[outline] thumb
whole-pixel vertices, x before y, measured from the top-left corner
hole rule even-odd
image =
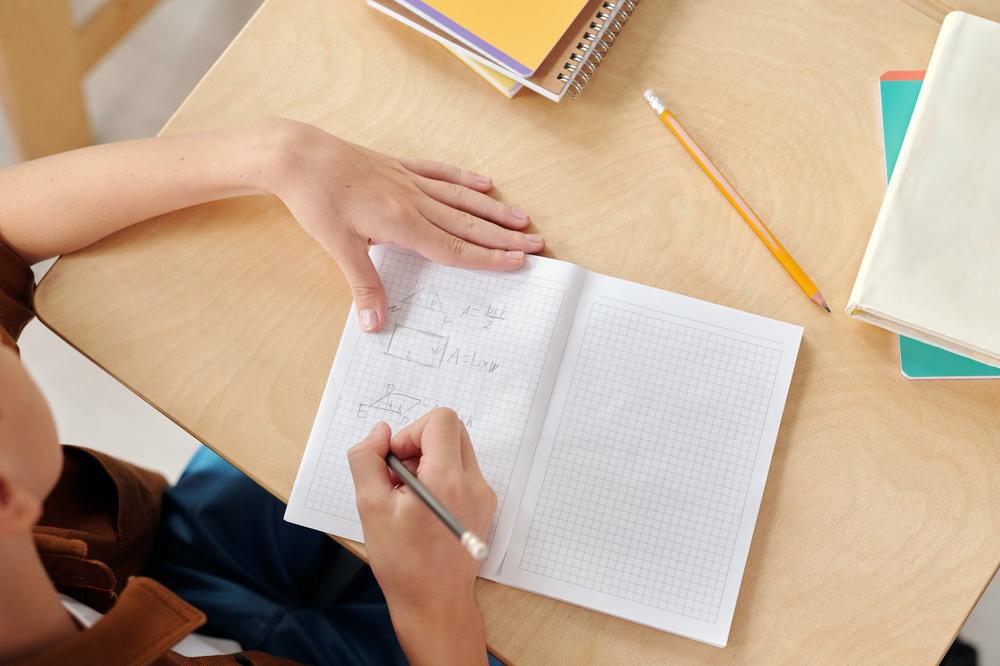
[[[366,332],[375,332],[381,329],[385,322],[387,305],[385,292],[378,274],[367,252],[367,245],[359,244],[348,249],[338,257],[338,262],[351,288],[360,327]]]
[[[386,457],[389,451],[390,429],[386,423],[380,421],[363,440],[349,449],[347,455],[352,476],[354,481],[359,512],[364,512],[366,508],[372,506],[381,500],[393,488],[389,475],[389,469],[386,463]]]

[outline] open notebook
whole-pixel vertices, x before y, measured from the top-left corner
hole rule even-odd
[[[363,540],[346,451],[382,419],[398,429],[437,405],[453,407],[467,425],[485,476],[498,495],[498,510],[490,533],[491,549],[481,576],[716,645],[725,645],[802,332],[802,328],[592,272],[565,262],[530,256],[522,269],[512,273],[475,272],[439,266],[398,248],[379,246],[371,253],[387,290],[390,308],[387,324],[379,334],[361,334],[353,313],[347,322],[285,514],[286,520],[355,540]]]

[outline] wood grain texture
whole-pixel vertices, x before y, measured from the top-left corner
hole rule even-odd
[[[501,197],[528,209],[548,241],[547,254],[603,272],[806,326],[728,646],[721,650],[482,580],[477,588],[491,647],[511,663],[936,663],[998,566],[1000,509],[1000,382],[908,382],[900,376],[894,335],[848,319],[842,312],[884,191],[876,80],[884,70],[925,68],[939,25],[903,2],[746,0],[735,13],[727,0],[649,0],[643,3],[580,100],[556,105],[530,94],[506,101],[442,49],[356,2],[269,0],[164,129],[169,133],[194,131],[274,114],[301,119],[388,153],[434,157],[494,175]],[[287,498],[350,303],[340,272],[274,198],[254,197],[192,208],[140,225],[56,263],[39,288],[36,302],[42,319],[65,339],[281,498]],[[645,105],[641,92],[657,88],[683,123],[823,290],[835,313],[827,316],[805,298]]]
[[[91,138],[82,89],[82,70],[77,47],[77,37],[70,10],[69,0],[0,0],[0,98],[3,102],[16,154],[21,159],[30,159],[87,145]]]
[[[962,11],[996,21],[1000,21],[1000,3],[996,0],[901,0],[905,3],[934,20],[940,22],[950,11]]]

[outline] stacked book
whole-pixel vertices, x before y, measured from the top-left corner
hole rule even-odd
[[[370,6],[441,44],[494,87],[511,98],[524,87],[557,103],[565,96],[578,98],[634,11],[639,0],[509,0],[501,3],[494,0],[367,0]]]
[[[887,173],[891,178],[847,307],[848,314],[899,334],[903,374],[913,379],[1000,377],[1000,120],[1000,80],[994,64],[1000,63],[1000,24],[958,11],[947,15],[926,72],[892,72],[882,77],[881,90]]]

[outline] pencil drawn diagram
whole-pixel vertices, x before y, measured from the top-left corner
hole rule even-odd
[[[431,285],[419,289],[401,300],[401,304],[406,304],[423,308],[444,314],[446,314],[445,308],[435,287]]]
[[[372,417],[388,422],[395,426],[403,426],[416,419],[439,405],[435,400],[416,396],[398,389],[395,384],[387,384],[384,391],[375,399],[358,403],[357,418],[365,419]],[[463,411],[458,411],[458,415],[468,429],[473,427],[473,416]]]
[[[397,424],[402,424],[411,420],[408,414],[412,411],[420,412],[416,408],[424,401],[420,398],[396,391],[396,385],[388,384],[384,393],[373,401],[359,403],[357,415],[360,419],[376,413],[381,419],[393,421]]]
[[[456,322],[471,328],[489,329],[495,324],[508,320],[508,310],[506,305],[490,302],[477,304],[466,300],[464,305],[460,303],[453,308],[446,305],[435,285],[427,284],[417,288],[401,299],[387,308],[390,313],[400,312],[406,307],[419,308],[432,313],[439,317],[439,324],[431,325],[432,328],[444,328]]]
[[[390,356],[413,362],[428,367],[439,367],[443,358],[448,342],[448,337],[397,324],[394,328],[385,353]]]

